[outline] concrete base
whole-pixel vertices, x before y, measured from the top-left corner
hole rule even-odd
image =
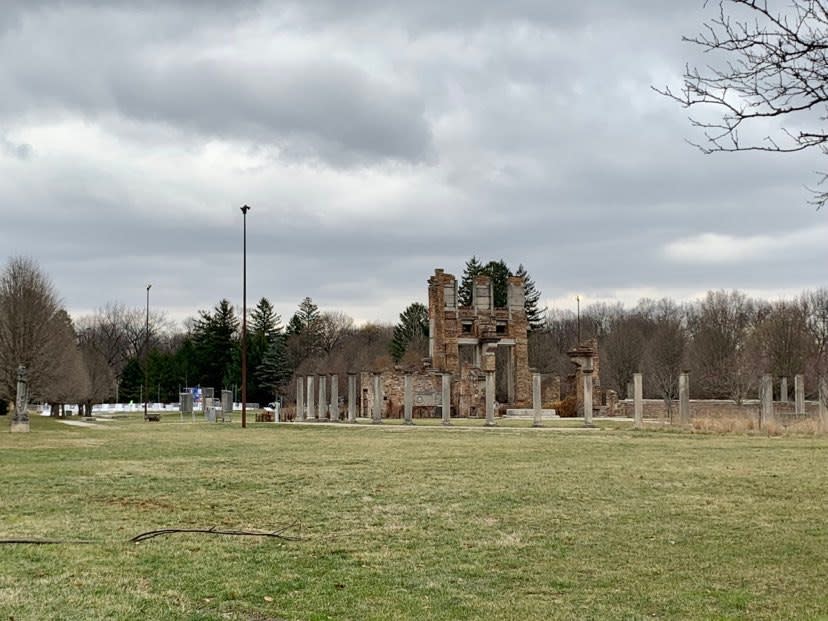
[[[495,422],[485,422],[484,425],[486,427],[495,427],[497,426]]]
[[[523,409],[506,409],[506,417],[525,418],[534,418],[534,414],[535,410],[530,408]],[[554,409],[541,409],[541,415],[543,419],[556,419],[560,418]]]
[[[10,429],[11,433],[26,433],[30,432],[30,426],[29,422],[12,422]]]
[[[412,421],[404,421],[403,425],[412,426],[416,424]]]
[[[452,423],[449,421],[444,420],[443,422],[442,420],[442,425],[445,426],[452,426]]]

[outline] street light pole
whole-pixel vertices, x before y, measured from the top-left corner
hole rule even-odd
[[[577,346],[580,347],[581,343],[581,333],[580,310],[580,296],[576,296],[577,306]]]
[[[247,212],[251,209],[247,204],[240,208],[243,215],[243,306],[242,329],[242,378],[241,413],[242,428],[246,427],[247,376],[247,353],[246,306],[246,218]]]
[[[148,341],[149,319],[149,293],[152,285],[148,284],[146,288],[146,315],[145,332],[144,355],[144,384],[143,388],[144,406],[144,421],[148,420],[148,409],[147,405],[148,395]]]

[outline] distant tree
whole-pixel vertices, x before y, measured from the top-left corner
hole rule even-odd
[[[757,352],[753,350],[750,338],[754,324],[756,309],[754,302],[738,291],[710,291],[702,302],[690,309],[688,323],[691,336],[691,368],[693,375],[691,390],[695,388],[700,396],[710,398],[731,398],[740,403],[755,387],[761,364]]]
[[[271,397],[276,395],[285,388],[292,374],[292,368],[285,342],[285,337],[277,334],[270,343],[260,363],[256,369],[255,374],[258,383],[267,393],[269,402]]]
[[[523,264],[519,264],[515,275],[524,279],[524,308],[529,325],[531,331],[543,329],[546,311],[546,308],[540,308],[541,293],[537,288],[535,283],[528,273]]]
[[[474,277],[483,273],[483,264],[478,260],[476,256],[472,256],[466,263],[458,290],[458,306],[471,306],[473,299],[473,289]]]
[[[491,261],[485,265],[481,273],[483,275],[489,276],[491,280],[493,293],[493,303],[495,308],[502,308],[507,306],[508,302],[508,278],[513,275],[506,263],[502,259],[497,261]]]
[[[75,348],[75,343],[66,338],[64,316],[53,285],[32,259],[21,257],[10,258],[0,275],[0,398],[13,402],[16,394],[17,369],[20,364],[27,366],[30,395],[32,399],[41,399],[49,388],[64,372],[62,365],[66,357],[65,347]]]
[[[250,314],[248,341],[248,369],[253,370],[248,376],[247,394],[250,400],[256,402],[268,402],[273,396],[273,387],[269,384],[261,384],[259,371],[267,351],[282,334],[281,318],[267,298],[262,297]]]
[[[239,320],[236,316],[232,305],[226,299],[222,299],[211,312],[200,310],[199,315],[194,324],[192,337],[199,368],[199,383],[217,390],[231,385],[236,375],[235,370],[238,365]]]
[[[395,362],[400,362],[413,342],[421,347],[424,337],[426,345],[429,334],[429,320],[427,307],[421,303],[413,302],[400,315],[400,321],[394,328],[392,340],[389,347],[391,355]]]
[[[331,354],[338,346],[344,337],[353,327],[353,319],[342,311],[328,311],[323,313],[315,320],[314,325],[316,332],[318,346],[322,354],[327,355]]]
[[[705,23],[701,34],[683,39],[703,49],[709,59],[703,71],[689,65],[685,71],[682,92],[675,94],[668,88],[657,90],[687,107],[712,109],[720,118],[714,118],[706,112],[690,121],[704,131],[704,141],[698,145],[705,153],[744,151],[793,152],[816,147],[828,154],[828,133],[822,123],[828,112],[828,57],[825,50],[828,37],[828,3],[823,0],[788,0],[779,11],[770,8],[766,0],[719,0],[717,16]],[[812,200],[819,208],[828,201],[828,192],[817,192]]]
[[[652,328],[646,339],[644,354],[644,388],[650,388],[663,399],[668,416],[672,419],[673,403],[678,396],[678,378],[685,367],[688,336],[684,324],[684,311],[671,300],[665,298],[657,302],[639,302],[640,309],[646,304],[648,311],[640,310],[649,317]]]
[[[601,370],[602,386],[615,389],[618,393],[626,398],[632,398],[627,393],[627,386],[633,379],[634,373],[641,372],[648,332],[650,327],[645,316],[637,312],[632,311],[611,319],[608,333],[605,337],[601,349]]]
[[[808,333],[807,318],[807,307],[800,301],[782,301],[770,304],[756,327],[755,335],[762,357],[764,370],[778,377],[791,377],[805,370],[806,363],[813,349],[813,344]]]

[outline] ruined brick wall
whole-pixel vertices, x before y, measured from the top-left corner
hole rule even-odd
[[[689,403],[691,417],[744,417],[759,416],[760,404],[758,400],[746,400],[739,404],[729,400],[699,400],[691,399]],[[666,406],[662,399],[643,399],[643,417],[650,419],[658,419],[663,416],[669,420]],[[618,402],[617,414],[621,416],[634,417],[634,403],[631,398]],[[783,417],[794,416],[794,404],[774,402],[774,414]],[[814,417],[818,416],[818,401],[809,401],[805,403],[806,415]],[[673,400],[672,405],[672,414],[675,419],[678,415],[678,400]]]
[[[435,401],[441,393],[441,375],[434,373],[412,373],[412,381],[414,396],[413,417],[431,417],[435,415]],[[382,418],[402,418],[404,414],[404,379],[407,372],[398,368],[385,370],[379,374],[383,395]],[[367,418],[371,417],[375,397],[374,392],[374,373],[363,371],[360,375],[360,416]]]

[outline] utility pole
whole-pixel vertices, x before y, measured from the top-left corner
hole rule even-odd
[[[149,391],[148,390],[148,353],[149,307],[149,293],[152,285],[147,283],[146,290],[146,315],[145,332],[144,355],[144,386],[142,387],[144,406],[144,420],[148,421],[148,409],[147,404]]]
[[[242,329],[242,384],[241,409],[242,413],[241,417],[242,425],[242,429],[246,427],[247,376],[247,340],[246,319],[247,315],[246,310],[246,214],[252,208],[246,204],[240,208],[243,215],[243,306]]]

